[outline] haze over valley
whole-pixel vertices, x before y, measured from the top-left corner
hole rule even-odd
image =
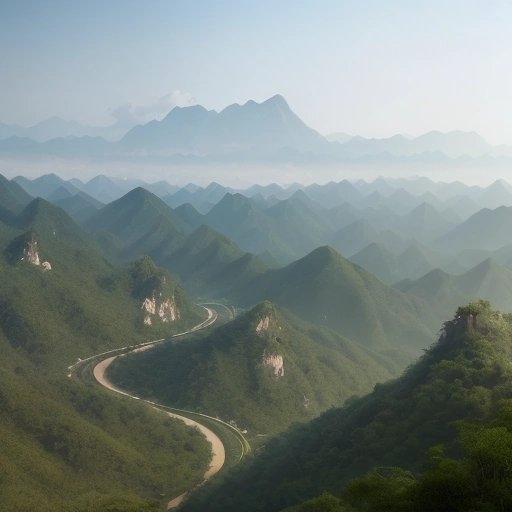
[[[2,57],[0,115],[0,510],[8,512],[412,512],[500,512],[512,510],[512,145],[509,63],[511,7],[501,2],[442,3],[290,2],[123,1],[71,3],[9,0],[0,5]]]

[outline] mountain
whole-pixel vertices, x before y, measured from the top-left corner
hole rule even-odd
[[[383,231],[376,228],[370,223],[363,219],[359,219],[354,222],[342,228],[329,238],[329,242],[334,248],[346,257],[349,257],[360,251],[365,247],[372,243],[377,243],[391,250],[401,247],[404,243],[403,239],[398,235],[388,230]]]
[[[274,249],[271,253],[285,251],[289,253],[273,235],[273,228],[270,220],[261,209],[256,206],[253,200],[239,193],[227,193],[205,216],[205,223],[229,237],[244,250],[254,253],[262,252],[270,247]]]
[[[286,247],[292,258],[304,255],[325,242],[333,229],[328,213],[323,210],[302,191],[297,191],[289,198],[278,202],[272,206],[264,210],[265,215],[270,219],[270,226],[273,232],[273,239],[279,241],[280,245]],[[265,249],[277,257],[279,253],[273,250],[270,245]]]
[[[428,306],[417,303],[406,296],[382,283],[372,275],[344,258],[332,248],[325,246],[315,250],[303,258],[281,269],[269,270],[256,278],[242,289],[238,290],[235,296],[243,305],[250,305],[262,300],[269,300],[289,310],[298,317],[325,327],[331,328],[340,334],[367,347],[391,354],[400,362],[404,362],[421,348],[428,346],[432,335],[421,319],[426,319]]]
[[[376,243],[371,243],[360,251],[349,258],[351,262],[363,268],[377,277],[386,284],[391,284],[404,277],[401,273],[397,263],[396,255],[389,251],[386,247]]]
[[[512,271],[500,265],[492,259],[488,258],[473,268],[456,278],[457,287],[465,294],[468,299],[473,299],[480,298],[489,300],[499,308],[512,313]]]
[[[18,213],[33,199],[19,184],[14,181],[10,181],[2,175],[0,173],[0,218],[1,220],[2,211],[14,214]]]
[[[512,326],[510,317],[491,310],[484,302],[459,308],[454,318],[444,324],[439,340],[398,379],[376,387],[369,395],[351,401],[342,409],[332,409],[310,423],[293,428],[284,435],[269,442],[251,462],[221,482],[212,483],[190,498],[183,508],[184,512],[193,512],[207,508],[210,512],[243,510],[249,512],[284,510],[325,491],[338,496],[351,478],[362,477],[375,466],[380,477],[380,499],[390,498],[391,502],[385,507],[364,507],[365,501],[361,499],[352,510],[446,510],[447,495],[459,496],[478,485],[478,478],[470,479],[463,487],[453,464],[448,464],[445,495],[431,494],[430,501],[440,505],[415,509],[392,507],[393,499],[399,499],[400,491],[395,496],[388,491],[385,478],[401,465],[411,472],[402,475],[401,485],[402,493],[405,485],[404,477],[417,478],[443,457],[442,444],[450,455],[460,454],[460,448],[456,446],[457,426],[470,442],[472,432],[481,432],[482,424],[497,427],[505,420],[510,426],[510,380],[512,376],[509,361],[512,355]],[[510,439],[510,433],[500,428],[488,432],[487,444],[470,444],[481,460],[491,461],[496,456],[509,461],[509,444],[498,444],[498,439]],[[496,480],[490,482],[487,491],[488,499],[495,494],[488,490],[498,484]],[[367,485],[361,496],[371,499],[370,489]],[[306,508],[302,510],[343,510],[334,508]],[[426,450],[431,447],[430,460],[426,460]],[[470,507],[448,508],[452,510],[470,510]],[[429,487],[437,489],[436,480],[432,480]],[[482,465],[474,465],[481,476]],[[428,498],[428,487],[423,497]]]
[[[106,257],[114,261],[126,261],[146,255],[151,256],[156,262],[176,275],[189,291],[195,294],[207,293],[220,296],[235,285],[239,285],[266,269],[265,265],[256,257],[241,250],[230,240],[210,227],[202,225],[196,228],[194,224],[205,221],[197,212],[188,210],[189,216],[184,213],[184,208],[174,211],[158,197],[142,188],[138,187],[122,197],[102,208],[86,222],[86,226],[94,236]]]
[[[82,225],[88,221],[104,204],[98,201],[84,192],[80,192],[74,195],[62,189],[66,192],[61,199],[48,199],[54,204],[62,209],[76,222]]]
[[[404,217],[402,225],[403,229],[408,236],[414,237],[417,241],[429,242],[443,235],[460,223],[460,219],[455,214],[449,210],[441,213],[435,208],[431,204],[423,202],[410,211]]]
[[[455,277],[439,269],[435,269],[416,280],[406,279],[396,284],[395,288],[422,299],[429,304],[437,312],[440,317],[452,312],[457,308],[458,304],[464,303],[467,299],[467,294],[462,291],[459,287]]]
[[[402,277],[409,277],[415,279],[425,274],[431,270],[440,266],[445,260],[445,256],[417,242],[412,242],[403,253],[397,256],[397,265],[400,270]]]
[[[29,127],[23,127],[16,125],[12,125],[0,124],[0,139],[6,139],[14,136],[19,137],[24,137],[32,139],[36,141],[41,142],[60,137],[68,137],[72,136],[77,137],[91,134],[91,128],[74,121],[67,121],[54,116]]]
[[[208,226],[202,225],[189,235],[175,251],[162,261],[162,265],[169,269],[179,277],[188,290],[192,293],[200,295],[204,294],[215,297],[224,297],[232,288],[245,287],[249,281],[266,270],[265,264],[257,257],[249,253],[245,253],[230,240]]]
[[[481,208],[487,208],[491,209],[503,206],[512,206],[512,188],[508,183],[503,180],[497,180],[487,187],[478,198],[478,203]]]
[[[283,200],[277,200],[273,205],[259,204],[255,197],[249,198],[239,193],[232,194],[228,193],[205,215],[204,222],[226,235],[244,250],[257,254],[267,253],[273,260],[282,264],[288,263],[310,251],[324,242],[333,229],[329,213],[308,197],[303,191],[299,190],[287,199]]]
[[[325,208],[330,208],[338,206],[344,203],[348,203],[354,205],[358,203],[362,200],[362,195],[354,185],[347,180],[343,180],[340,182],[336,183],[332,181],[324,185],[313,184],[304,188],[304,193],[312,199],[323,205]]]
[[[436,245],[441,249],[455,253],[461,252],[466,249],[476,249],[495,250],[509,244],[512,239],[512,207],[501,206],[493,210],[485,208],[479,211],[441,237],[436,241]]]
[[[403,157],[437,152],[453,159],[465,155],[475,157],[495,153],[495,148],[487,143],[481,136],[474,132],[455,131],[444,133],[437,131],[432,131],[417,137],[409,138],[399,135],[381,139],[368,139],[357,136],[351,138],[342,144],[340,148],[344,155],[353,158],[373,156],[388,154],[397,157]]]
[[[403,252],[397,255],[393,253],[382,244],[372,243],[348,259],[354,263],[362,267],[376,276],[384,282],[390,284],[396,283],[405,279],[417,279],[434,269],[439,267],[448,262],[453,263],[443,254],[433,250],[413,240]]]
[[[445,311],[452,311],[461,303],[482,298],[490,301],[501,309],[512,312],[512,271],[502,266],[492,259],[488,258],[462,274],[455,276],[446,273],[439,269],[433,270],[416,281],[404,281],[395,285],[399,289],[423,299],[440,312]]]
[[[303,421],[314,417],[327,408],[338,405],[351,396],[367,391],[377,381],[389,378],[391,373],[383,359],[332,332],[309,325],[267,302],[257,305],[231,322],[218,328],[206,337],[187,343],[170,345],[136,358],[124,358],[111,368],[109,377],[124,388],[143,391],[147,396],[156,397],[161,401],[176,407],[192,409],[232,420],[253,439],[269,435],[286,428],[294,421]]]
[[[169,153],[178,153],[202,155],[207,154],[220,154],[242,152],[255,152],[259,155],[272,154],[282,148],[293,148],[303,152],[328,147],[328,143],[320,134],[305,125],[291,110],[283,97],[277,95],[259,104],[251,100],[243,105],[233,104],[218,113],[198,105],[187,107],[175,107],[162,121],[152,121],[147,124],[134,127],[123,137],[120,143],[122,147],[130,151],[150,150]]]
[[[17,176],[12,180],[17,183],[29,194],[34,197],[40,197],[47,199],[58,190],[67,190],[72,195],[76,194],[81,191],[76,186],[52,173],[44,175],[32,180],[30,180],[22,176]]]
[[[336,142],[343,143],[348,142],[351,138],[352,140],[352,135],[347,134],[342,132],[336,132],[328,134],[324,137],[331,142]]]
[[[40,198],[29,203],[12,224],[14,234],[5,240],[6,224],[0,222],[0,272],[2,276],[0,291],[0,433],[3,442],[0,446],[0,509],[5,510],[40,510],[46,512],[74,510],[101,510],[101,503],[150,510],[165,497],[177,495],[200,481],[209,461],[209,445],[197,432],[187,430],[184,425],[137,403],[128,403],[99,388],[68,377],[66,368],[79,358],[140,341],[178,332],[201,321],[204,315],[176,285],[171,276],[145,260],[125,268],[111,267],[97,251],[90,239],[62,210]],[[165,306],[161,317],[143,309],[146,299],[174,305],[174,317]],[[158,444],[147,441],[158,438]]]
[[[232,192],[232,189],[223,186],[217,183],[212,182],[205,188],[200,187],[192,191],[186,188],[181,188],[174,193],[165,195],[164,198],[165,202],[174,208],[182,205],[186,203],[189,203],[202,213],[208,212],[212,206],[219,202],[223,198],[226,193]]]
[[[171,251],[177,247],[184,239],[181,219],[158,197],[139,186],[119,199],[110,203],[98,211],[87,223],[87,228],[94,233],[108,232],[124,244],[121,257],[124,261],[146,254],[153,256],[160,261]]]
[[[117,184],[107,177],[103,175],[100,175],[93,178],[83,185],[81,190],[101,202],[108,203],[117,199],[124,195],[126,191]]]
[[[174,209],[175,214],[178,216],[189,229],[193,230],[204,224],[204,216],[195,209],[194,206],[189,203],[184,203]]]

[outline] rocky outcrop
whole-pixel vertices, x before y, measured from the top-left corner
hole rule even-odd
[[[273,372],[276,377],[284,377],[284,363],[283,356],[278,354],[269,354],[263,353],[263,365],[272,368]]]
[[[50,262],[44,261],[41,263],[39,254],[37,241],[32,238],[25,242],[22,255],[21,260],[36,266],[40,266],[43,271],[50,271],[52,268]]]
[[[154,295],[151,297],[146,297],[142,304],[141,309],[145,311],[144,322],[145,325],[152,325],[155,315],[162,323],[174,322],[180,318],[180,313],[175,300],[174,295],[169,298],[157,300]]]
[[[256,327],[256,332],[258,333],[263,332],[268,330],[270,325],[270,316],[268,315],[262,318],[261,318],[259,322]]]
[[[23,250],[23,255],[21,259],[31,264],[38,266],[40,265],[40,260],[38,252],[37,241],[31,240],[26,242],[26,244]]]

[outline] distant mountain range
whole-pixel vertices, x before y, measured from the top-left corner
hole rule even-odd
[[[27,138],[39,142],[45,142],[57,138],[84,137],[102,137],[108,140],[117,140],[123,136],[132,126],[117,122],[109,126],[91,126],[82,124],[75,121],[64,120],[58,117],[51,117],[28,127],[11,124],[0,123],[0,139],[6,139],[12,137]]]
[[[292,110],[282,95],[276,95],[258,104],[251,100],[242,105],[233,104],[218,112],[199,106],[175,107],[162,119],[135,126],[115,124],[110,127],[91,127],[53,117],[27,128],[0,123],[0,154],[16,157],[57,156],[68,159],[123,159],[135,156],[141,160],[154,159],[185,163],[239,162],[244,161],[283,162],[288,161],[317,163],[343,161],[378,164],[396,161],[405,162],[425,162],[433,164],[455,160],[459,163],[474,161],[479,164],[506,161],[512,157],[512,146],[492,146],[475,132],[454,131],[446,133],[432,131],[418,137],[407,137],[399,134],[388,138],[376,139],[337,133],[325,137],[305,124]]]

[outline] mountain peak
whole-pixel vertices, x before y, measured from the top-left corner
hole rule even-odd
[[[272,105],[282,107],[289,108],[289,106],[287,102],[283,96],[279,94],[276,94],[263,102],[262,101],[262,105]]]

